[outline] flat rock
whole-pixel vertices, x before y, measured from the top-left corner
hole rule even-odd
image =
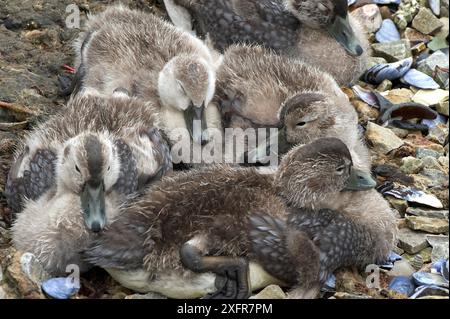
[[[373,146],[375,150],[385,154],[389,153],[391,151],[400,147],[404,144],[403,140],[397,136],[389,129],[378,125],[371,122],[369,122],[367,126],[366,136]]]
[[[427,106],[436,105],[440,103],[447,102],[448,102],[449,98],[449,91],[440,89],[436,89],[438,90],[421,90],[417,91],[415,95],[412,98],[413,101]]]
[[[432,262],[435,262],[443,258],[448,260],[449,256],[449,236],[441,235],[427,235],[426,238],[427,242],[431,245],[433,249],[432,251],[431,258]]]
[[[449,133],[449,129],[447,125],[442,123],[441,123],[437,125],[436,125],[429,129],[429,134],[427,135],[427,139],[438,143],[442,145],[444,145],[446,142],[448,138]]]
[[[416,271],[410,264],[407,260],[399,260],[394,263],[394,267],[389,271],[387,273],[388,276],[393,277],[403,276],[408,277],[410,276]]]
[[[419,230],[434,234],[448,233],[449,227],[449,222],[445,220],[436,218],[425,217],[421,216],[406,216],[406,222],[409,228],[415,230]]]
[[[394,41],[385,43],[378,43],[372,44],[372,48],[375,56],[381,57],[385,59],[389,62],[396,62],[407,58],[412,56],[411,52],[411,48],[410,44],[408,40],[403,39],[403,40]]]
[[[449,211],[447,210],[435,210],[422,208],[412,207],[408,207],[406,211],[407,214],[416,216],[432,218],[444,219],[448,219],[449,217]]]
[[[406,103],[411,102],[412,98],[415,95],[412,91],[408,89],[403,88],[401,89],[394,89],[382,94],[383,96],[391,102],[395,104]]]
[[[287,296],[281,288],[277,285],[269,285],[257,294],[249,298],[252,299],[286,299]]]
[[[432,247],[427,247],[418,253],[414,255],[405,253],[401,256],[407,261],[414,267],[419,270],[423,265],[423,263],[427,263],[431,262]],[[422,264],[417,267],[416,268],[414,264],[416,258],[420,260]]]
[[[433,157],[437,159],[442,156],[442,153],[439,152],[431,149],[419,147],[417,148],[416,149],[416,157],[418,158]]]
[[[426,233],[419,232],[411,230],[408,228],[399,229],[398,236],[398,246],[406,252],[410,254],[414,254],[429,246],[426,236]]]
[[[412,28],[408,28],[410,27],[406,28],[405,33],[404,35],[406,39],[408,39],[411,43],[413,45],[421,43],[429,43],[427,42],[431,41],[432,37],[428,35],[426,35]]]
[[[436,105],[436,111],[448,117],[449,115],[449,103],[448,98],[445,102],[445,100],[440,102]]]
[[[436,169],[424,168],[420,174],[428,178],[431,182],[428,186],[431,187],[447,187],[448,185],[448,180],[449,176],[441,170]]]
[[[368,33],[373,33],[380,29],[382,22],[382,18],[381,13],[379,7],[375,4],[369,4],[363,6],[356,9],[352,12],[352,16],[356,16]]]
[[[449,61],[447,56],[441,51],[437,51],[431,55],[427,58],[419,62],[417,68],[420,71],[434,78],[435,81],[443,88],[444,88],[449,79],[448,72],[438,72],[438,68],[445,69],[449,69]]]
[[[417,30],[422,33],[427,34],[431,34],[436,31],[440,29],[443,25],[443,23],[435,16],[431,10],[427,8],[421,7],[412,22],[412,26]]]

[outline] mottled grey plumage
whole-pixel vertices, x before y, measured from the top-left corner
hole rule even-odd
[[[337,16],[347,19],[347,0],[165,0],[166,7],[173,22],[181,27],[185,27],[191,25],[182,20],[191,18],[194,23],[194,29],[201,36],[207,36],[218,50],[224,51],[232,44],[258,44],[279,53],[300,59],[318,67],[334,76],[340,85],[348,85],[356,80],[365,69],[368,55],[352,56],[328,33],[327,29],[335,20]],[[359,24],[350,15],[350,23],[354,33],[365,51],[370,50],[366,35]],[[180,8],[186,10],[191,17],[179,16],[174,12]]]
[[[96,231],[109,224],[117,216],[124,201],[160,178],[173,168],[167,142],[158,131],[157,113],[152,104],[142,102],[136,99],[122,96],[105,96],[95,92],[85,92],[74,97],[59,111],[47,121],[38,125],[27,135],[17,149],[16,162],[10,171],[6,195],[10,204],[18,214],[12,229],[12,239],[16,248],[34,253],[48,272],[56,275],[64,273],[67,265],[73,263],[77,264],[83,272],[92,266],[80,258],[79,252],[90,243]],[[91,224],[87,220],[91,203],[96,204],[98,199],[99,208]],[[86,195],[97,196],[90,202]],[[19,205],[23,200],[23,208]],[[99,224],[91,227],[95,223]]]
[[[5,187],[5,195],[9,207],[16,213],[23,209],[23,199],[26,198],[33,200],[37,199],[54,185],[55,167],[56,156],[54,152],[46,149],[39,149],[30,160],[30,164],[28,168],[23,171],[23,176],[18,178],[14,178],[15,172],[19,167],[24,156],[28,153],[30,149],[26,148],[22,157],[21,155],[12,166]]]
[[[247,169],[222,166],[193,170],[164,178],[139,197],[129,203],[122,213],[85,253],[86,259],[98,266],[106,268],[119,282],[132,289],[137,282],[123,275],[133,271],[146,274],[147,282],[142,282],[138,291],[155,290],[176,296],[176,292],[159,286],[167,271],[180,272],[178,287],[183,285],[184,272],[180,260],[179,250],[185,243],[192,243],[208,256],[223,256],[246,257],[261,264],[270,274],[283,280],[300,286],[299,290],[304,290],[303,296],[314,296],[323,281],[319,274],[331,272],[338,266],[346,265],[349,260],[354,263],[375,261],[387,255],[395,241],[396,225],[388,204],[373,191],[354,192],[345,190],[352,163],[349,150],[338,138],[317,139],[306,146],[293,148],[283,159],[278,171],[273,175],[260,174],[253,168]],[[325,208],[333,206],[333,215],[329,212],[317,219],[314,214],[302,220],[301,215],[317,208]],[[341,236],[343,246],[349,248],[350,257],[335,250],[339,248]],[[289,224],[291,214],[298,215],[298,219]],[[321,259],[325,269],[319,267]],[[346,217],[341,221],[339,214]]]

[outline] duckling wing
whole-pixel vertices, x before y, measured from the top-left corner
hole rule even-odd
[[[132,153],[131,148],[122,140],[117,140],[115,143],[116,149],[117,149],[120,161],[120,168],[119,177],[117,181],[113,187],[115,191],[121,194],[126,195],[132,194],[137,191],[138,187],[138,173],[136,160]]]
[[[33,200],[37,199],[51,188],[55,182],[55,167],[56,157],[55,153],[47,149],[38,149],[30,160],[28,166],[23,172],[22,176],[19,176],[19,171],[24,159],[28,156],[29,149],[27,147],[13,165],[10,170],[5,188],[5,195],[9,207],[16,213],[20,212],[23,208],[23,201],[25,198]]]
[[[295,43],[296,36],[296,32],[299,26],[298,20],[285,10],[283,3],[279,0],[275,1],[267,1],[217,0],[213,1],[199,1],[191,5],[190,9],[194,11],[194,15],[197,21],[196,29],[199,34],[209,35],[218,49],[224,51],[228,46],[238,43],[248,43],[246,44],[258,43],[274,50],[281,50],[286,49]],[[178,2],[187,2],[178,0]]]
[[[144,258],[152,248],[154,243],[151,241],[146,241],[146,220],[144,216],[139,214],[124,213],[103,232],[98,237],[86,250],[82,252],[83,258],[88,262],[94,265],[104,268],[110,268],[130,270],[142,268],[144,265]]]
[[[297,280],[296,265],[295,261],[288,249],[285,236],[286,224],[283,220],[267,215],[254,215],[250,217],[250,232],[251,252],[262,266],[271,274],[277,278],[289,283],[293,283]]]

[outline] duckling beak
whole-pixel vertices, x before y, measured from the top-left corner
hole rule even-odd
[[[105,203],[105,194],[104,185],[102,181],[94,180],[89,180],[85,185],[83,191],[81,195],[81,205],[85,222],[88,228],[94,232],[100,232],[104,228],[106,224]]]
[[[368,172],[365,172],[359,169],[352,167],[350,172],[350,176],[347,182],[347,184],[344,190],[358,191],[362,191],[374,188],[376,186],[376,182]]]
[[[354,56],[359,56],[363,54],[363,50],[359,42],[354,33],[349,21],[348,14],[345,18],[338,15],[335,19],[334,23],[330,25],[327,29],[330,35],[339,43],[345,48],[348,53]]]
[[[206,140],[202,138],[204,132],[207,128],[207,124],[206,122],[204,108],[205,110],[205,106],[204,102],[201,106],[196,106],[192,103],[185,112],[185,119],[186,125],[191,137],[195,143],[202,145],[206,144]]]

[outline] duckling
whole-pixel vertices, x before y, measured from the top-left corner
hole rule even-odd
[[[340,266],[370,262],[386,257],[392,244],[393,229],[395,225],[388,205],[370,190],[376,185],[370,175],[354,167],[348,148],[337,138],[323,138],[306,145],[294,148],[284,157],[276,174],[261,174],[254,168],[240,168],[223,165],[184,172],[164,179],[150,188],[145,194],[128,204],[122,213],[85,253],[88,261],[105,269],[124,286],[141,292],[155,291],[174,298],[196,298],[211,292],[213,298],[247,298],[252,290],[261,288],[271,283],[296,285],[295,295],[312,296],[323,281],[323,272],[330,272]],[[342,193],[348,193],[348,198],[367,197],[377,201],[375,209],[367,203],[357,207],[350,206],[328,216],[328,226],[324,223],[324,230],[316,235],[306,229],[314,227],[319,214],[301,220],[304,210],[313,209],[316,203],[324,206],[329,197],[338,197]],[[274,245],[267,234],[273,228],[277,237]],[[325,270],[320,268],[320,260],[328,260]],[[361,215],[352,220],[354,210]],[[390,226],[377,228],[382,223]],[[260,224],[262,219],[270,226]],[[341,256],[344,248],[348,254]],[[292,226],[284,227],[288,221]]]
[[[348,14],[348,7],[347,0],[219,0],[164,0],[168,13],[174,24],[185,28],[192,25],[191,19],[196,21],[195,30],[199,34],[207,37],[218,50],[223,51],[231,45],[236,43],[259,44],[280,53],[297,58],[319,67],[333,76],[340,85],[348,85],[356,81],[366,68],[369,45],[367,36],[358,21]]]
[[[147,185],[157,180],[171,170],[172,163],[167,143],[156,127],[157,119],[154,109],[150,104],[146,105],[135,99],[126,98],[121,94],[110,97],[99,95],[92,92],[86,92],[71,99],[68,105],[47,121],[39,125],[25,137],[16,154],[16,160],[9,173],[5,194],[9,205],[17,214],[12,230],[13,243],[17,249],[34,253],[49,273],[56,274],[64,273],[67,264],[77,264],[83,272],[90,266],[81,260],[79,252],[96,234],[104,229],[119,213],[119,207],[126,198],[140,191]]]
[[[370,171],[370,158],[368,150],[358,132],[358,117],[356,112],[346,96],[340,89],[331,76],[314,67],[294,59],[277,55],[260,46],[237,45],[231,47],[225,52],[223,62],[218,71],[216,90],[214,101],[220,108],[222,115],[224,128],[248,128],[275,127],[279,128],[278,153],[282,154],[298,143],[306,144],[317,138],[324,137],[338,137],[349,147],[355,166]],[[256,149],[252,159],[264,157],[266,153],[265,142],[260,149]]]
[[[174,144],[179,138],[179,129],[187,129],[195,143],[202,143],[202,131],[220,124],[220,114],[215,106],[210,103],[213,97],[215,88],[215,72],[220,60],[220,54],[212,52],[202,41],[188,33],[181,30],[155,16],[119,5],[110,7],[100,14],[89,17],[86,30],[75,43],[81,88],[94,88],[109,95],[116,87],[121,87],[129,91],[131,95],[146,101],[150,101],[157,106],[165,133]],[[202,122],[201,129],[194,130],[194,121]]]

